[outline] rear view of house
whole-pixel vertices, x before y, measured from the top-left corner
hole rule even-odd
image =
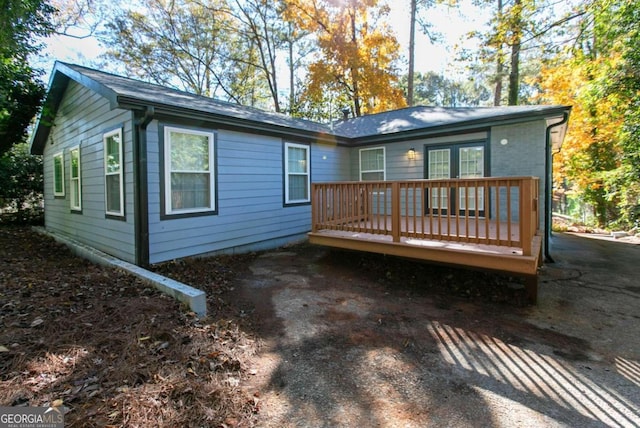
[[[427,235],[426,219],[433,215],[449,217],[471,222],[472,227],[489,229],[480,219],[501,218],[515,224],[520,220],[519,201],[522,196],[484,181],[467,182],[498,177],[529,178],[526,196],[535,209],[534,234],[540,232],[540,247],[548,251],[550,176],[551,155],[562,143],[570,108],[562,106],[527,106],[488,108],[454,108],[416,107],[324,124],[230,104],[70,64],[56,63],[51,78],[44,116],[40,118],[32,138],[32,153],[45,155],[45,225],[49,231],[67,236],[139,266],[201,254],[267,249],[310,236],[319,243],[350,248],[349,240],[335,236],[346,217],[371,222],[373,214],[391,223],[404,221],[407,227],[389,225],[383,234],[398,234],[397,245],[403,233],[413,233],[413,239],[446,240],[443,233]],[[381,234],[353,222],[343,231],[363,238],[365,233]],[[391,187],[393,182],[420,182],[411,188],[399,183],[394,197]],[[343,207],[344,217],[337,218],[337,202]],[[375,187],[365,188],[346,183],[368,183]],[[509,247],[499,239],[488,244]],[[339,198],[345,198],[328,204],[327,197]],[[330,229],[334,237],[321,237]],[[342,194],[334,184],[343,183]],[[366,244],[353,247],[367,250]]]

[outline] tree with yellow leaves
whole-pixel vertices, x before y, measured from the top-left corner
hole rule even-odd
[[[637,23],[640,16],[640,6],[634,0],[624,0],[618,3],[607,0],[593,0],[585,6],[585,20],[579,29],[587,36],[542,68],[538,84],[545,94],[542,101],[557,104],[573,105],[569,132],[564,142],[562,150],[554,157],[555,182],[560,183],[567,179],[574,191],[594,207],[594,213],[599,225],[620,227],[638,225],[640,221],[640,143],[640,114],[637,114],[640,96],[640,56],[637,52],[637,44],[640,39]]]
[[[350,111],[356,116],[399,108],[406,106],[403,93],[399,86],[396,65],[399,58],[399,44],[389,27],[384,21],[389,12],[388,6],[378,6],[378,0],[285,0],[285,18],[298,27],[314,33],[317,39],[318,57],[309,67],[308,83],[303,94],[306,103],[317,108],[318,104],[326,102],[328,93],[335,103],[348,99]]]

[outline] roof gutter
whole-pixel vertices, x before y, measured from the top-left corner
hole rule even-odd
[[[133,111],[133,117],[134,128],[133,137],[134,192],[135,216],[134,224],[135,244],[135,261],[137,266],[147,266],[149,263],[149,232],[148,209],[148,180],[147,157],[147,127],[154,118],[155,110],[154,106],[146,106],[142,113]]]
[[[544,244],[544,258],[546,262],[555,263],[550,253],[550,240],[552,224],[552,193],[553,171],[553,160],[551,134],[554,128],[565,125],[568,121],[569,117],[569,112],[565,110],[563,113],[563,117],[560,121],[550,125],[546,129],[545,154],[546,158],[545,167],[545,199],[545,219],[544,223],[545,227]]]

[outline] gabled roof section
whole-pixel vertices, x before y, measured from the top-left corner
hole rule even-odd
[[[337,123],[334,127],[335,132],[340,135],[349,136],[354,143],[366,143],[382,139],[389,140],[392,134],[397,134],[397,138],[406,138],[446,131],[452,132],[481,127],[487,127],[498,124],[507,124],[554,117],[562,117],[563,113],[569,111],[571,107],[557,106],[526,105],[528,106],[479,107],[450,107],[418,106],[359,117]]]
[[[562,116],[570,111],[570,107],[560,106],[459,107],[453,108],[426,106],[412,107],[354,118],[328,125],[275,113],[238,105],[84,67],[60,62],[56,62],[50,78],[49,88],[42,112],[31,140],[31,153],[42,154],[58,108],[70,81],[74,81],[96,92],[108,100],[112,108],[119,108],[143,111],[153,107],[154,114],[199,119],[216,123],[223,128],[245,130],[290,138],[303,138],[309,140],[353,145],[388,142],[424,137],[435,134],[476,130],[498,124],[508,124],[540,119],[551,119]]]
[[[292,118],[286,115],[243,106],[185,92],[76,65],[56,62],[51,77],[45,105],[32,139],[32,153],[42,153],[52,125],[52,121],[70,80],[77,82],[105,97],[110,103],[112,108],[136,109],[154,108],[156,114],[166,114],[192,118],[197,117],[212,121],[216,121],[229,127],[243,128],[273,133],[285,136],[310,138],[335,142],[335,136],[329,126],[308,120]]]

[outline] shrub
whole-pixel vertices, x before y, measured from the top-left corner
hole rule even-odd
[[[0,157],[0,222],[7,223],[37,224],[42,223],[43,217],[43,165],[41,156],[30,155],[28,143],[18,143]]]

